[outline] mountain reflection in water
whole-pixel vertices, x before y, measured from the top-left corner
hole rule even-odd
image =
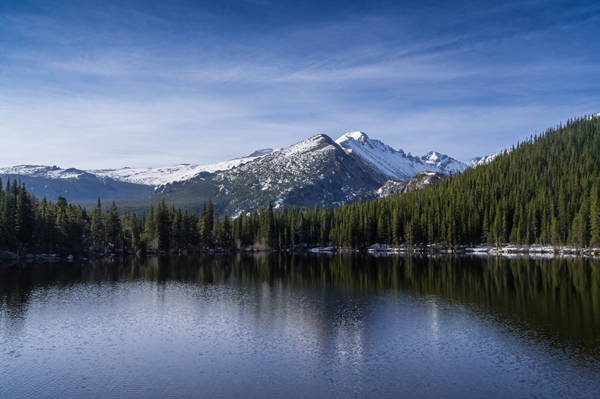
[[[600,389],[600,262],[582,258],[552,259],[439,256],[303,255],[261,253],[255,254],[130,258],[78,263],[22,264],[0,272],[0,397],[38,397],[41,385],[50,396],[161,396],[162,391],[140,381],[134,366],[154,378],[154,373],[171,375],[170,396],[194,396],[199,383],[207,396],[326,397],[346,396],[369,397],[451,397],[598,396]],[[45,341],[41,358],[67,370],[55,356],[69,349],[68,341],[94,342],[93,350],[83,345],[68,359],[82,366],[81,375],[89,379],[85,390],[75,377],[65,379],[67,387],[51,386],[42,378],[19,379],[19,373],[36,371],[33,339]],[[107,364],[103,357],[110,356],[129,366],[119,372],[97,371]],[[121,378],[120,373],[134,376],[121,384],[126,388],[113,391],[100,380]],[[61,331],[53,331],[52,324],[67,320]],[[100,339],[108,330],[112,335],[110,345]],[[160,354],[149,351],[148,345],[164,348]],[[201,358],[186,358],[199,351]],[[185,374],[197,368],[199,374]]]

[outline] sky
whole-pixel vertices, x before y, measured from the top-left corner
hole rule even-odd
[[[246,155],[258,149],[286,147],[322,132],[335,139],[347,132],[360,131],[397,149],[420,156],[434,149],[464,162],[502,150],[569,119],[600,113],[600,1],[420,1],[182,0],[40,0],[2,0],[0,6],[0,167],[28,164],[83,168],[157,167],[184,163],[211,164]]]

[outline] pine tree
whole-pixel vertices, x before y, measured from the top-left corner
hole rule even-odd
[[[105,244],[105,229],[102,212],[100,197],[98,197],[97,205],[92,214],[92,224],[91,228],[92,240],[92,249],[97,251],[100,250],[104,250]]]
[[[598,186],[594,185],[591,191],[590,220],[590,246],[594,248],[600,248],[600,202],[598,190]]]
[[[269,198],[267,209],[265,215],[265,223],[263,236],[264,242],[268,247],[274,248],[275,246],[276,239],[275,239],[274,218],[273,206],[271,201]]]
[[[115,249],[119,249],[122,248],[122,228],[116,204],[113,200],[106,214],[105,219],[105,236],[108,243],[112,244]]]
[[[170,247],[170,227],[168,211],[164,197],[163,197],[162,201],[158,202],[154,212],[155,236],[157,238],[158,250],[165,251],[169,251]]]
[[[35,216],[32,207],[31,199],[26,190],[24,182],[18,193],[16,201],[16,235],[21,247],[28,248],[30,247],[33,241],[33,237],[35,221]]]
[[[140,214],[139,209],[132,215],[130,228],[131,240],[131,248],[135,251],[142,250],[142,237],[141,239],[143,229],[142,220]]]
[[[3,187],[2,181],[0,178],[0,249],[1,251],[4,247],[5,241],[4,237],[5,237],[4,213],[4,211],[5,193]]]
[[[4,196],[3,223],[4,230],[3,235],[4,246],[11,251],[17,251],[19,242],[16,233],[16,227],[17,223],[16,214],[16,186],[16,180],[14,179],[12,187],[9,180],[7,184]]]
[[[174,249],[180,249],[184,247],[184,240],[185,242],[183,227],[184,222],[183,221],[183,215],[180,209],[172,210],[173,215],[173,219],[171,227],[171,247]]]
[[[211,199],[209,199],[208,203],[204,203],[203,207],[200,214],[199,227],[201,239],[202,244],[211,249],[214,245],[213,241],[214,217],[214,208]]]
[[[60,239],[61,247],[61,253],[65,253],[66,245],[68,244],[69,228],[69,221],[67,211],[68,204],[65,197],[60,196],[57,198],[56,209],[56,225],[60,234],[61,240]]]
[[[158,248],[155,241],[156,237],[156,232],[155,215],[154,206],[150,205],[148,214],[145,219],[143,236],[145,241],[151,246],[155,249]]]
[[[226,213],[223,217],[222,230],[222,248],[227,249],[231,247],[232,243],[232,225],[231,221],[227,215]]]

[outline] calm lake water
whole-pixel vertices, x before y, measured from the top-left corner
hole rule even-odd
[[[462,257],[346,256],[262,254],[227,256],[156,257],[79,263],[22,264],[0,272],[0,398],[163,397],[251,398],[505,398],[600,397],[600,262],[581,259],[517,259]]]

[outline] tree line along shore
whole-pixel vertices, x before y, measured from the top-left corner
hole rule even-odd
[[[184,210],[168,205],[164,198],[147,211],[119,211],[114,202],[104,208],[99,200],[94,210],[70,204],[61,196],[54,202],[37,198],[27,191],[25,184],[16,180],[0,183],[0,250],[21,254],[66,254],[113,253],[183,252],[254,250],[300,250],[314,247],[359,250],[379,248],[403,248],[409,250],[453,251],[487,244],[490,251],[507,247],[504,242],[521,251],[544,247],[558,251],[573,248],[593,254],[600,244],[600,117],[585,117],[567,122],[518,144],[492,162],[443,179],[424,188],[376,200],[367,200],[333,206],[302,208],[287,205],[275,210],[271,202],[265,207],[235,216],[217,215],[210,200],[199,209]]]

